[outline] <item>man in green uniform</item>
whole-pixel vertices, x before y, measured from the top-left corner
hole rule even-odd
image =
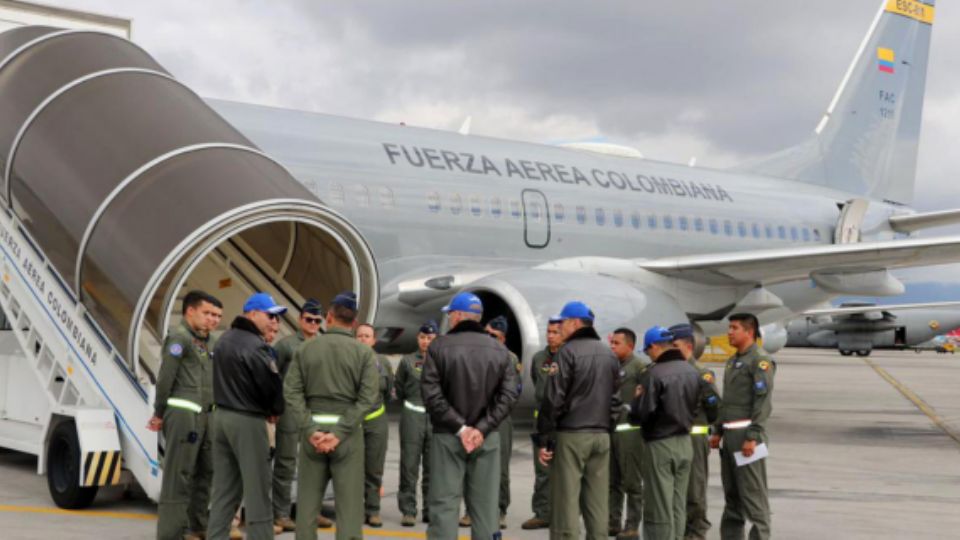
[[[432,439],[430,456],[433,475],[429,494],[431,515],[427,535],[429,539],[457,539],[457,517],[462,494],[468,499],[467,509],[471,519],[471,537],[477,539],[499,539],[500,535],[497,517],[499,484],[500,452],[498,427],[510,413],[518,398],[518,379],[515,364],[505,346],[490,337],[480,323],[483,309],[480,299],[474,293],[462,292],[454,296],[444,311],[449,314],[451,329],[447,335],[437,338],[428,348],[422,376],[422,391],[424,403],[435,431]]]
[[[685,540],[704,540],[711,524],[707,517],[707,502],[706,493],[709,475],[708,463],[709,451],[709,428],[716,420],[720,403],[719,393],[716,388],[714,373],[699,363],[694,356],[695,345],[693,327],[688,324],[679,324],[668,328],[674,335],[674,345],[697,371],[700,378],[700,391],[697,408],[691,433],[691,441],[693,448],[693,455],[687,493],[687,515],[686,530],[684,536]]]
[[[162,431],[166,444],[162,467],[163,473],[158,510],[157,536],[158,540],[182,540],[185,536],[198,539],[206,529],[212,469],[209,416],[213,405],[213,371],[209,351],[209,332],[215,325],[214,309],[221,304],[217,299],[204,292],[195,290],[188,293],[183,299],[182,310],[183,317],[179,326],[170,331],[163,344],[162,361],[157,382],[153,416],[146,426],[152,431]]]
[[[548,378],[555,372],[554,356],[562,344],[562,339],[560,331],[560,318],[549,318],[546,334],[547,347],[535,354],[531,362],[530,373],[535,389],[534,403],[537,407],[543,398]],[[521,527],[526,530],[540,529],[549,527],[551,506],[549,499],[549,469],[541,463],[537,457],[539,450],[536,441],[537,437],[534,433],[534,455],[535,479],[531,504],[534,516],[523,523]],[[534,409],[534,422],[538,415],[538,410]]]
[[[295,531],[295,524],[291,518],[291,490],[293,478],[296,472],[299,432],[297,420],[287,409],[277,422],[275,452],[274,456],[272,497],[274,517],[274,524],[284,531]],[[302,305],[298,324],[299,328],[297,332],[278,341],[274,346],[277,356],[277,362],[281,375],[285,377],[295,351],[301,344],[323,332],[322,327],[323,317],[322,306],[318,300],[309,299]],[[318,516],[319,527],[331,527],[333,522],[322,516]]]
[[[363,511],[364,443],[362,424],[364,416],[378,400],[379,384],[375,354],[371,348],[356,342],[352,330],[357,314],[356,294],[345,292],[334,297],[326,317],[327,333],[305,343],[296,351],[285,382],[284,395],[302,430],[298,477],[296,535],[297,540],[315,540],[317,536],[315,516],[320,512],[328,481],[333,480],[337,517],[336,539],[362,540]]]
[[[723,398],[714,434],[710,439],[711,448],[721,448],[721,475],[725,498],[725,506],[720,525],[721,538],[725,540],[743,539],[747,518],[754,524],[750,532],[750,540],[767,539],[771,537],[771,523],[767,491],[766,460],[762,458],[738,467],[735,454],[742,454],[743,458],[751,458],[758,449],[765,450],[769,439],[765,427],[772,410],[772,395],[776,363],[762,351],[756,343],[759,338],[759,323],[753,314],[734,314],[729,317],[728,340],[738,352],[725,363]]]
[[[594,314],[584,303],[575,301],[566,303],[559,317],[563,319],[561,327],[565,342],[556,355],[557,373],[550,377],[539,410],[537,429],[541,444],[538,460],[551,467],[550,488],[551,511],[550,538],[580,538],[580,513],[586,526],[586,538],[593,540],[607,539],[610,437],[615,417],[623,410],[618,394],[620,365],[618,361],[593,328]]]
[[[379,378],[379,392],[378,399],[373,408],[365,413],[363,425],[365,452],[364,470],[365,474],[365,491],[364,495],[366,523],[372,527],[380,528],[383,524],[380,514],[382,481],[384,472],[389,434],[389,423],[386,414],[386,404],[390,401],[393,390],[393,372],[387,356],[376,354],[376,366]],[[372,348],[376,343],[375,328],[368,324],[362,324],[356,327],[355,333],[357,341]]]
[[[641,473],[643,438],[639,426],[630,425],[628,417],[629,411],[626,407],[618,419],[611,440],[612,455],[610,461],[609,535],[616,535],[618,539],[626,540],[639,538],[639,527],[643,514],[643,487]],[[631,402],[645,364],[634,352],[636,341],[636,334],[628,328],[618,328],[613,332],[610,343],[612,351],[620,363],[620,400],[626,404]],[[626,501],[626,521],[622,521],[624,501]]]
[[[673,335],[667,328],[655,326],[647,330],[644,337],[644,351],[654,363],[642,373],[631,408],[630,421],[641,425],[644,441],[643,454],[644,509],[643,540],[677,540],[682,538],[686,523],[686,494],[693,451],[690,436],[700,391],[698,372],[687,363],[681,352],[672,346]]]
[[[400,361],[395,378],[395,397],[403,403],[400,425],[400,480],[398,494],[398,504],[402,515],[401,526],[410,527],[416,524],[417,503],[416,488],[421,466],[423,471],[421,488],[423,507],[423,522],[429,522],[428,505],[428,498],[430,474],[429,455],[432,430],[422,399],[420,383],[425,353],[430,344],[437,337],[438,329],[436,323],[431,321],[421,326],[417,339],[419,349],[416,353],[405,355]]]
[[[246,524],[246,538],[250,540],[273,539],[274,530],[270,497],[272,474],[268,433],[265,422],[275,422],[284,409],[283,382],[275,358],[275,353],[265,340],[281,314],[287,311],[285,307],[277,305],[268,293],[256,293],[245,302],[242,315],[235,318],[230,329],[220,337],[215,348],[213,385],[216,410],[214,419],[213,452],[214,473],[207,538],[211,540],[226,540],[237,508],[242,500],[245,508]]]

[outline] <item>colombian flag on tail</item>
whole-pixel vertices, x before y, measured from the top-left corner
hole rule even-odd
[[[878,64],[879,71],[892,74],[894,73],[894,68],[895,54],[893,50],[888,48],[879,47],[877,50]]]

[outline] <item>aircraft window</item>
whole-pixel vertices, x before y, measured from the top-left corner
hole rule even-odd
[[[821,242],[822,239],[820,230],[816,228],[814,230],[813,228],[813,233],[814,241],[817,242]]]
[[[761,232],[759,224],[753,222],[751,228],[752,236],[757,239],[761,238]]]
[[[461,194],[455,193],[450,196],[450,210],[452,214],[457,215],[461,213],[463,206]]]
[[[623,226],[624,222],[624,217],[621,209],[615,209],[613,212],[613,222],[615,226],[619,228]]]
[[[495,196],[490,199],[490,214],[495,218],[500,218],[502,214],[502,202],[500,198]]]
[[[529,218],[533,221],[538,222],[541,220],[541,208],[538,202],[532,202],[527,205],[527,214]]]
[[[663,217],[663,223],[664,229],[670,230],[673,229],[673,217],[668,215],[664,216]]]
[[[794,225],[792,228],[791,226],[790,232],[791,240],[795,242],[798,241],[799,237],[798,230]]]
[[[364,208],[369,207],[370,203],[370,196],[369,191],[367,187],[363,185],[356,185],[357,202],[358,206]]]
[[[651,229],[656,229],[658,225],[657,218],[655,215],[652,215],[648,216],[648,227]]]
[[[694,219],[694,230],[697,232],[703,232],[704,230],[704,222],[702,218],[701,217],[697,217],[695,218]]]
[[[724,234],[727,236],[733,236],[733,225],[732,221],[728,220],[724,220],[723,225]]]
[[[631,223],[634,229],[638,229],[641,227],[642,219],[638,212],[633,212],[631,215]]]
[[[786,240],[787,236],[786,235],[786,230],[785,226],[781,225],[782,226],[778,226],[777,230],[778,234],[778,238],[782,240]]]
[[[510,212],[512,217],[518,220],[521,216],[521,205],[518,200],[512,199],[514,200],[510,200]]]
[[[711,234],[715,235],[719,234],[719,227],[718,223],[716,219],[710,219],[709,222],[709,227]]]
[[[765,232],[765,237],[769,239],[773,239],[774,237],[774,230],[772,226],[773,225],[767,224],[764,226]]]
[[[559,203],[555,203],[554,208],[554,218],[556,222],[563,222],[565,217],[564,206]]]
[[[801,232],[802,234],[802,238],[804,242],[809,242],[810,240],[810,233],[809,229],[805,227],[806,228],[803,228]]]
[[[342,206],[345,202],[345,194],[343,186],[339,183],[334,182],[330,184],[329,192],[330,202],[335,205]]]
[[[428,203],[428,207],[431,212],[439,212],[441,208],[441,198],[438,192],[432,192],[427,195]]]
[[[475,217],[481,217],[483,213],[482,201],[479,195],[473,194],[470,198],[470,210],[471,214]]]
[[[586,210],[584,206],[578,205],[576,209],[577,220],[578,224],[582,225],[586,223]]]
[[[386,187],[381,187],[379,190],[379,196],[380,202],[382,207],[387,208],[395,208],[395,200],[393,192],[390,188]]]
[[[595,209],[595,221],[598,226],[604,226],[606,221],[605,210],[599,207]]]
[[[689,228],[689,221],[687,217],[685,216],[681,216],[679,217],[678,218],[678,228],[683,231],[687,231]]]
[[[747,227],[745,223],[741,221],[737,223],[737,229],[738,235],[742,238],[748,237],[747,236]]]

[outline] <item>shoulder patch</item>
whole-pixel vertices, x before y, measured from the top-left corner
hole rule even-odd
[[[702,374],[702,379],[708,383],[713,383],[714,381],[714,377],[710,372],[706,372]]]
[[[183,346],[179,343],[173,343],[168,346],[168,351],[171,356],[178,358],[182,356],[183,352]]]
[[[770,369],[770,365],[769,361],[765,360],[761,360],[758,364],[758,367],[760,370],[767,371]]]

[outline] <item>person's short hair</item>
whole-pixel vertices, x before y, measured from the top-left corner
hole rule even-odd
[[[593,319],[585,318],[578,318],[583,324],[584,327],[593,327],[594,325],[594,321]]]
[[[376,329],[372,324],[366,323],[359,323],[354,331],[358,330],[363,327],[369,327],[376,335]]]
[[[329,312],[335,320],[343,324],[351,324],[355,321],[358,314],[357,310],[351,309],[348,307],[338,304],[332,304],[329,309]]]
[[[196,308],[205,302],[222,309],[222,303],[216,298],[202,290],[190,290],[185,296],[182,302],[182,314],[186,314],[188,308]]]
[[[635,332],[628,328],[624,327],[621,327],[614,330],[613,334],[621,334],[625,336],[627,340],[631,345],[635,345],[637,340]]]
[[[755,340],[760,339],[761,335],[759,321],[755,315],[748,313],[737,313],[729,316],[729,322],[738,322],[747,329],[751,331]]]

